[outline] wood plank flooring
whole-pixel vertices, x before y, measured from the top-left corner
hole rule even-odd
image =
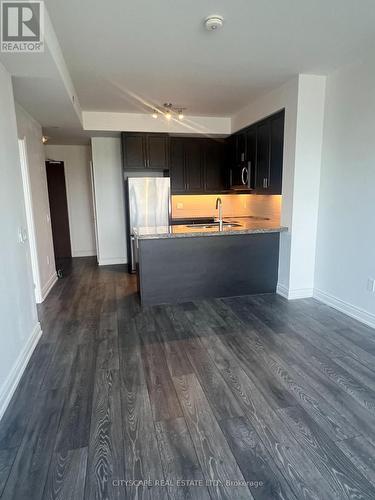
[[[122,266],[98,268],[92,258],[75,259],[39,310],[43,334],[0,425],[0,498],[7,500],[189,499],[323,500],[338,499],[375,499],[375,331],[312,299],[289,302],[274,294],[199,301],[141,309],[135,289],[135,280]]]

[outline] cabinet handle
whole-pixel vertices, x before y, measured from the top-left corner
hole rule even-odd
[[[245,153],[241,153],[241,162],[244,162],[245,158]]]

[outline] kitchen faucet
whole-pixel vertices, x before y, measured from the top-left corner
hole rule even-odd
[[[221,231],[223,230],[223,226],[222,207],[222,201],[220,197],[219,196],[216,200],[216,210],[218,210],[218,216],[219,226],[219,230]]]

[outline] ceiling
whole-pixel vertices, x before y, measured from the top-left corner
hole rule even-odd
[[[183,0],[113,0],[109,2],[94,0],[46,0],[46,4],[83,110],[127,112],[145,112],[148,104],[155,105],[168,101],[188,108],[187,114],[213,116],[230,116],[261,94],[278,86],[298,73],[327,74],[355,59],[375,45],[375,1],[370,0],[201,0],[194,2]],[[203,19],[210,14],[224,15],[224,28],[216,32],[207,32],[203,27]]]

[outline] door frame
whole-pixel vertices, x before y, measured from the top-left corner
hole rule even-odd
[[[97,221],[96,198],[95,186],[94,169],[93,162],[91,159],[89,163],[90,171],[91,192],[91,196],[93,215],[93,221],[95,241],[97,263],[100,259],[99,250],[98,232]]]
[[[34,284],[34,290],[36,303],[42,303],[43,301],[40,279],[40,272],[38,260],[35,225],[33,210],[33,203],[30,182],[29,164],[28,162],[26,136],[18,140],[23,187],[27,224],[28,232],[28,236],[30,251],[32,273]]]

